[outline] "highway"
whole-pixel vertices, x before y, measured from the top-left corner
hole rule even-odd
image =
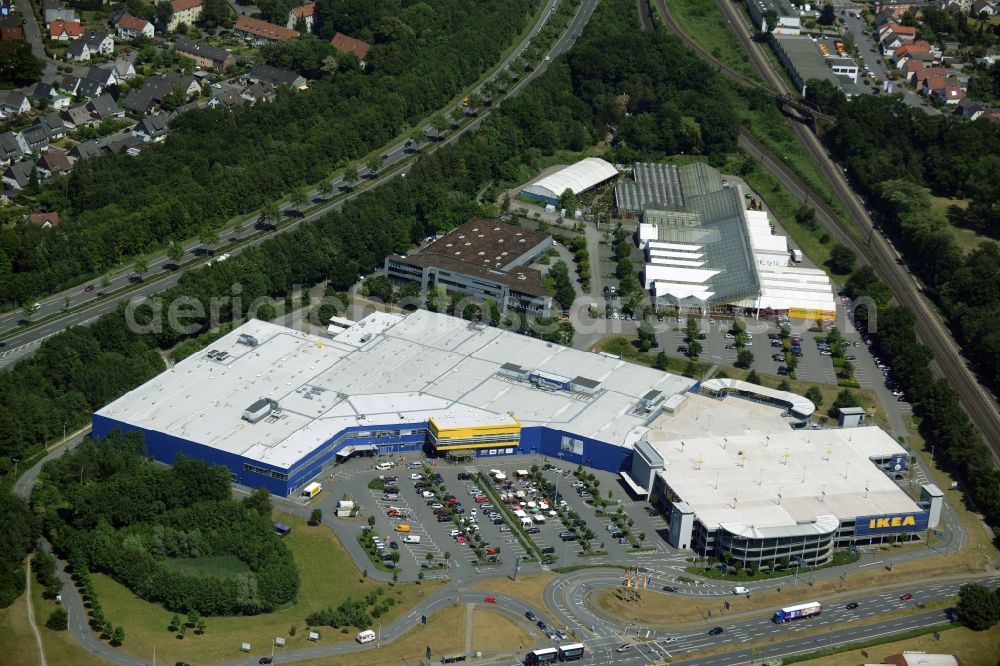
[[[117,308],[120,303],[149,297],[176,284],[182,273],[165,253],[148,260],[148,271],[142,280],[131,265],[110,275],[106,285],[97,280],[89,281],[38,301],[39,308],[31,316],[32,325],[24,326],[25,315],[20,309],[0,314],[0,338],[5,344],[0,350],[0,370],[32,354],[45,339],[75,325],[84,325]],[[333,181],[332,188],[339,193],[329,198],[318,190],[307,193],[312,206],[304,216],[298,217],[294,204],[286,203],[281,207],[282,219],[275,231],[257,229],[258,213],[242,218],[236,228],[230,227],[227,234],[220,233],[220,243],[212,246],[191,240],[184,245],[184,255],[179,263],[186,269],[205,264],[214,258],[210,250],[235,256],[247,248],[261,243],[276,234],[289,231],[306,222],[313,221],[341,207],[344,202],[366,191],[390,182],[392,177],[405,175],[411,159],[416,159],[421,149],[433,150],[457,140],[467,132],[475,130],[492,111],[486,106],[477,118],[450,133],[441,141],[428,141],[418,145],[407,146],[408,140],[402,140],[381,151],[385,158],[376,178],[370,178],[366,167],[358,166],[359,184],[349,191],[343,191],[348,184],[341,175]],[[565,31],[545,53],[551,59],[568,51],[589,20],[597,4],[597,0],[585,0]],[[497,73],[506,68],[521,54],[548,19],[558,0],[548,0],[530,34],[519,43],[496,69]],[[522,76],[506,93],[515,96],[532,80],[546,70],[550,61],[543,59],[533,71]],[[428,125],[424,133],[434,132]]]
[[[1000,465],[1000,410],[995,399],[968,368],[959,348],[935,308],[921,292],[918,284],[905,268],[898,264],[895,249],[876,229],[863,201],[851,188],[842,171],[833,161],[817,137],[807,127],[789,120],[792,130],[832,189],[834,195],[867,238],[859,239],[830,206],[814,193],[782,161],[744,131],[740,136],[740,145],[756,158],[798,197],[814,206],[819,220],[837,241],[854,250],[890,287],[899,303],[908,307],[915,313],[918,339],[932,350],[935,360],[931,366],[957,391],[962,405],[990,447],[995,463]],[[725,0],[717,0],[717,4],[750,58],[752,64],[772,92],[783,94],[791,93],[762,49],[768,47],[754,42],[741,10]],[[728,76],[748,85],[759,85],[726,67],[683,32],[670,15],[665,0],[655,0],[668,26],[693,50]]]

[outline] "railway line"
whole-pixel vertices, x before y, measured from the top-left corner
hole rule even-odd
[[[831,159],[815,134],[803,125],[790,120],[791,129],[830,186],[837,200],[866,233],[863,240],[838,216],[831,206],[815,194],[795,173],[745,130],[741,131],[739,141],[741,146],[760,161],[796,195],[814,204],[819,220],[837,241],[853,250],[864,261],[872,266],[878,276],[889,285],[899,303],[908,307],[916,314],[916,336],[934,353],[932,368],[956,390],[961,404],[988,444],[995,464],[1000,465],[1000,412],[995,399],[968,368],[960,349],[938,312],[922,293],[913,278],[897,261],[898,255],[888,240],[878,233],[863,202],[850,186],[841,170]],[[720,11],[728,20],[769,92],[779,97],[787,97],[793,94],[751,37],[750,30],[741,14],[726,0],[717,0]],[[668,11],[666,0],[654,0],[667,25],[690,48],[732,80],[759,88],[763,87],[720,62],[683,31],[681,27]]]

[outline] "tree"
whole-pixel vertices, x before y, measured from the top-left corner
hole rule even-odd
[[[181,243],[173,241],[168,245],[167,255],[170,260],[176,264],[179,264],[184,257],[185,251]]]
[[[443,132],[449,128],[450,124],[443,113],[435,113],[430,120],[430,124],[436,133],[436,141],[441,141]]]
[[[374,528],[376,521],[376,520],[374,516],[369,516],[368,520],[367,521],[368,525],[372,528]]]
[[[41,80],[45,63],[33,55],[30,44],[26,41],[6,40],[0,41],[0,83],[0,87],[11,87],[24,86]]]
[[[46,621],[46,627],[54,631],[65,631],[68,627],[68,615],[64,608],[60,606],[54,609],[50,614]]]
[[[134,267],[135,272],[141,281],[143,277],[149,270],[149,262],[147,257],[143,256],[139,256],[135,258]]]
[[[259,487],[252,491],[251,495],[243,500],[243,504],[246,508],[256,510],[260,516],[270,519],[272,508],[270,491],[263,487]]]
[[[208,228],[203,230],[200,236],[200,243],[209,247],[209,253],[213,252],[212,247],[218,244],[220,239],[217,230],[212,228]]]
[[[206,630],[207,624],[204,618],[199,618],[196,624],[196,633],[200,635],[204,634]],[[293,630],[291,635],[295,635]]]
[[[809,400],[818,408],[822,405],[823,401],[823,395],[820,389],[816,386],[812,386],[805,392],[805,397]]]
[[[312,510],[308,523],[309,525],[314,526],[320,525],[322,522],[322,511],[319,507]]]
[[[847,389],[842,389],[838,394],[829,411],[829,414],[836,415],[839,409],[843,408],[860,407],[860,400],[856,394]]]
[[[169,631],[177,631],[181,624],[181,620],[178,614],[174,614],[171,619],[168,628]]]
[[[576,195],[571,188],[567,188],[560,194],[560,207],[566,210],[571,217],[578,205],[578,203]]]
[[[830,257],[827,262],[828,267],[835,273],[842,275],[848,275],[853,271],[856,258],[854,251],[843,245],[836,243],[831,250]]]
[[[835,23],[836,19],[833,5],[828,3],[829,4],[825,4],[817,21],[821,25],[830,26]]]
[[[777,26],[778,22],[778,15],[775,9],[771,8],[766,10],[764,13],[764,18],[766,26],[766,32],[772,33]]]
[[[747,374],[746,381],[753,384],[760,385],[761,381],[759,376],[755,369],[753,369]]]
[[[307,205],[309,201],[308,194],[304,186],[298,185],[290,192],[290,202],[296,207],[296,211],[300,213],[303,206]]]
[[[791,384],[787,379],[783,379],[778,386],[778,390],[785,391],[787,392],[791,390]]]
[[[426,133],[423,129],[417,128],[410,135],[410,141],[412,141],[410,148],[413,152],[418,152],[420,149],[420,144],[427,142],[427,137]]]
[[[204,0],[202,12],[198,23],[209,30],[227,25],[229,22],[230,16],[229,7],[225,0]]]
[[[123,644],[125,636],[125,633],[123,627],[119,625],[120,626],[115,627],[112,633],[111,640],[112,645],[119,646]]]
[[[359,176],[357,164],[351,161],[345,168],[343,179],[347,184],[348,189],[352,188],[359,180]]]
[[[264,222],[275,225],[281,220],[281,212],[276,201],[269,200],[262,206],[261,213],[261,217]]]
[[[736,367],[747,369],[753,364],[754,356],[752,352],[746,349],[740,349],[737,355]]]
[[[964,585],[960,588],[958,601],[956,605],[957,615],[963,625],[977,631],[981,631],[991,628],[1000,620],[1000,601],[997,594],[982,584],[969,583]]]
[[[369,172],[369,178],[374,178],[378,176],[378,172],[382,165],[382,160],[378,155],[374,155],[366,161],[366,166]]]
[[[196,626],[200,617],[196,610],[190,610],[187,614],[187,625],[192,628]]]

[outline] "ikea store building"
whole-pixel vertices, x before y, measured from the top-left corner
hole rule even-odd
[[[616,357],[576,350],[453,317],[420,310],[408,315],[373,313],[327,339],[253,319],[92,415],[94,437],[103,437],[113,429],[142,432],[150,457],[171,465],[179,454],[227,466],[234,482],[251,487],[265,487],[278,496],[290,496],[339,460],[358,454],[392,454],[422,450],[431,455],[498,456],[538,453],[616,473],[628,464],[633,444],[641,438],[666,401],[680,399],[696,386],[693,380],[622,361]]]

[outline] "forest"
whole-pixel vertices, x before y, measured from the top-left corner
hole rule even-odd
[[[229,111],[206,109],[183,114],[171,122],[170,141],[137,157],[118,156],[80,162],[66,181],[60,180],[39,196],[42,202],[61,213],[62,222],[57,232],[45,233],[29,224],[0,230],[0,303],[11,307],[107,271],[125,260],[164,247],[168,241],[191,238],[218,228],[234,215],[247,213],[301,185],[318,182],[347,163],[384,144],[407,127],[439,109],[494,63],[525,26],[533,3],[526,0],[504,3],[429,0],[415,4],[330,2],[330,7],[366,6],[353,20],[370,22],[364,27],[377,36],[363,72],[355,63],[324,74],[306,93],[283,92],[273,103]]]
[[[995,390],[1000,390],[1000,252],[996,243],[985,243],[965,254],[956,242],[950,225],[966,228],[1000,241],[1000,126],[986,121],[969,122],[953,116],[929,115],[890,96],[864,96],[848,101],[838,92],[819,82],[810,88],[812,99],[836,118],[837,123],[825,131],[823,141],[845,167],[853,185],[866,197],[880,225],[895,242],[909,267],[926,283],[926,291],[942,310],[966,355],[975,362],[979,375]],[[944,208],[931,197],[967,200],[967,208],[954,203]]]
[[[300,577],[290,552],[271,527],[269,498],[256,494],[241,503],[232,498],[228,469],[181,457],[167,468],[146,457],[141,435],[114,432],[100,442],[86,438],[79,447],[44,465],[30,503],[57,552],[75,568],[106,573],[134,591],[138,596],[177,612],[195,611],[205,615],[249,615],[268,612],[296,597]],[[200,576],[171,565],[172,561],[233,555],[250,569],[230,576]]]

